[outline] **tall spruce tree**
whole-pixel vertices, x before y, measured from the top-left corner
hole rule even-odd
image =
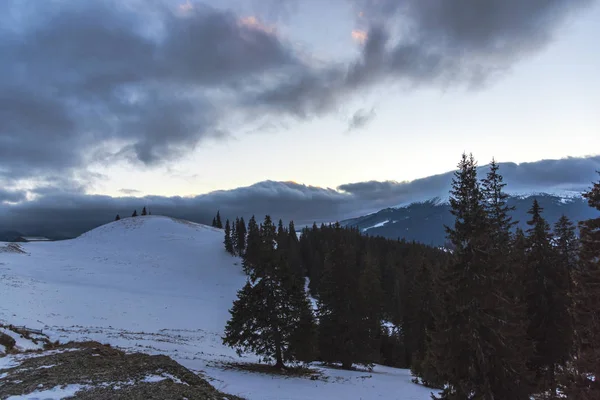
[[[295,228],[294,222],[290,221],[288,225],[288,244],[287,242],[290,263],[290,267],[294,273],[295,273],[304,280],[306,273],[304,269],[302,264],[300,250],[300,246],[297,234]]]
[[[217,227],[216,218],[217,217],[213,217],[213,219],[211,225],[211,226],[216,228]]]
[[[252,272],[259,261],[260,253],[261,242],[260,235],[260,230],[255,219],[254,214],[250,219],[248,225],[248,232],[247,237],[246,250],[243,255],[242,261],[244,271],[247,275],[251,275]]]
[[[484,199],[484,206],[490,226],[491,237],[495,246],[500,247],[504,247],[504,249],[498,249],[498,251],[508,251],[511,233],[511,229],[517,222],[513,221],[509,213],[515,210],[515,207],[511,207],[507,205],[508,194],[504,192],[505,183],[503,182],[503,178],[499,171],[500,167],[493,158],[490,164],[490,169],[487,175],[482,181],[481,188]]]
[[[579,262],[573,274],[574,282],[573,292],[574,308],[573,314],[576,345],[576,356],[574,362],[574,374],[566,390],[568,398],[591,400],[600,398],[600,242],[600,217],[580,222],[580,243]],[[584,194],[590,206],[600,211],[600,182],[596,182],[590,191]]]
[[[311,347],[306,344],[314,327],[310,327],[310,304],[302,286],[295,279],[286,261],[284,251],[276,247],[277,233],[270,217],[266,216],[260,230],[259,250],[254,259],[248,282],[238,293],[238,297],[230,311],[231,315],[225,330],[224,344],[234,347],[238,352],[251,351],[259,355],[266,361],[275,361],[275,368],[285,368],[285,363],[307,357],[307,350],[301,346]],[[298,331],[304,332],[304,340],[299,342]]]
[[[232,253],[234,255],[238,255],[237,248],[237,242],[238,238],[237,233],[237,229],[239,225],[239,219],[240,218],[236,217],[236,220],[231,222],[231,233]]]
[[[532,342],[534,347],[533,355],[529,363],[531,371],[535,374],[535,379],[538,384],[538,390],[548,391],[551,399],[556,398],[557,381],[556,372],[558,368],[565,365],[571,355],[572,345],[572,331],[569,325],[569,300],[568,287],[569,275],[564,265],[557,263],[556,249],[552,246],[553,239],[549,225],[542,216],[543,209],[535,199],[532,206],[528,212],[532,219],[526,222],[530,227],[527,232],[526,283],[526,297],[529,317],[528,336]]]
[[[499,287],[498,283],[503,281],[504,274],[495,262],[493,233],[486,207],[485,198],[477,179],[477,165],[472,155],[463,154],[453,180],[450,201],[452,213],[455,217],[454,228],[446,227],[448,237],[454,247],[453,261],[440,270],[436,286],[439,298],[433,314],[435,329],[430,333],[431,339],[427,358],[429,363],[437,368],[438,377],[448,383],[439,398],[456,400],[471,399],[529,399],[529,391],[521,376],[523,361],[510,346],[517,342],[512,336],[511,329],[519,326],[511,314],[512,301],[507,305],[503,287]]]
[[[141,213],[142,216],[146,216],[147,215],[147,211],[145,206],[144,206]]]
[[[243,256],[246,248],[246,237],[247,231],[245,222],[243,216],[237,221],[236,236],[237,236],[235,246],[236,244],[236,251],[239,256]]]
[[[234,249],[231,236],[231,230],[229,221],[227,218],[224,231],[224,242],[225,250],[232,255],[234,255]]]
[[[221,229],[223,229],[223,225],[221,220],[220,211],[218,211],[216,216],[215,219],[215,227]]]

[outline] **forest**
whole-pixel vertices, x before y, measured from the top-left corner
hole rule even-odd
[[[454,225],[445,227],[449,245],[441,249],[414,242],[362,235],[357,229],[334,224],[304,227],[298,236],[293,221],[286,225],[267,216],[260,223],[253,217],[246,223],[242,217],[223,223],[218,213],[212,224],[225,230],[224,247],[230,254],[241,257],[247,281],[232,306],[222,342],[242,352],[253,352],[278,368],[316,361],[345,368],[371,368],[375,364],[411,369],[415,382],[438,390],[438,400],[547,398],[600,399],[600,335],[600,218],[586,220],[576,226],[564,215],[552,228],[544,218],[543,208],[534,200],[529,209],[526,231],[514,226],[501,172],[495,160],[485,177],[477,177],[477,163],[472,155],[463,154],[453,179],[450,202]],[[583,195],[590,206],[600,211],[600,181]]]

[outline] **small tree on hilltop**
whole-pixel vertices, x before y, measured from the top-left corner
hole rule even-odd
[[[144,206],[142,211],[141,214],[142,216],[146,216],[147,215],[147,211],[145,206]]]
[[[132,217],[137,217],[138,216],[137,211],[138,210],[134,210],[133,215],[132,213]]]
[[[119,221],[121,219],[119,215],[120,214],[117,214],[115,220],[115,221]]]

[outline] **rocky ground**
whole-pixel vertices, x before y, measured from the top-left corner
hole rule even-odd
[[[192,372],[165,355],[129,354],[115,348],[95,342],[70,343],[58,345],[47,342],[44,350],[20,351],[14,346],[5,356],[0,356],[0,399],[55,398],[64,398],[88,400],[120,399],[133,400],[151,399],[180,400],[184,399],[239,400],[240,398],[218,392],[202,377]]]

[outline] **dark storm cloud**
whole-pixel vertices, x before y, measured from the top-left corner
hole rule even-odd
[[[357,22],[363,25],[367,37],[360,57],[349,65],[334,66],[318,70],[305,70],[253,96],[252,101],[265,110],[305,117],[330,112],[342,99],[358,90],[364,90],[378,83],[398,83],[410,87],[422,85],[465,85],[469,87],[479,87],[495,75],[503,73],[517,61],[542,49],[548,44],[566,19],[575,11],[594,2],[594,0],[419,0],[345,0],[352,4],[360,15]]]
[[[130,0],[48,1],[31,4],[16,0],[0,1],[0,180],[8,181],[60,174],[65,176],[84,169],[91,162],[107,162],[121,158],[153,164],[175,159],[208,138],[224,138],[258,116],[269,119],[268,124],[280,124],[282,116],[308,117],[336,111],[346,99],[377,84],[402,84],[406,87],[457,84],[478,85],[493,74],[548,45],[566,17],[593,0],[340,0],[335,4],[352,5],[364,15],[356,21],[367,34],[360,56],[346,64],[334,61],[315,66],[258,19],[250,19],[193,2],[176,4],[158,0]],[[297,5],[294,0],[259,2],[273,18],[291,18]],[[357,113],[349,126],[362,126],[373,116]]]
[[[282,70],[296,63],[293,55],[275,36],[250,24],[244,24],[234,14],[199,5],[192,9],[169,10],[161,2],[125,2],[95,0],[83,2],[45,2],[26,8],[22,2],[12,1],[3,4],[5,12],[0,14],[0,52],[2,60],[0,67],[0,174],[14,179],[85,166],[94,150],[103,145],[113,146],[103,155],[119,154],[150,164],[169,159],[193,147],[205,137],[221,137],[225,131],[222,115],[235,105],[237,92],[245,85],[253,85],[265,74],[275,69]]]
[[[13,203],[20,202],[26,199],[26,192],[24,191],[17,191],[1,189],[0,187],[0,203],[5,202],[11,202]]]
[[[66,192],[50,188],[38,193],[38,198],[18,204],[0,206],[0,230],[9,230],[29,234],[73,236],[110,221],[118,214],[124,217],[145,206],[155,215],[161,214],[209,224],[218,209],[227,218],[271,215],[275,218],[292,219],[299,225],[316,222],[329,222],[359,216],[385,208],[427,200],[437,197],[446,198],[454,172],[447,173],[416,180],[411,182],[373,181],[341,185],[337,190],[304,185],[291,182],[264,181],[248,187],[214,192],[194,197],[117,197],[86,195],[75,190]],[[500,169],[508,185],[506,190],[520,192],[554,192],[563,190],[584,191],[600,178],[595,171],[600,169],[600,156],[584,158],[571,158],[518,164],[502,163]],[[3,195],[0,191],[0,199],[19,200],[20,194]],[[486,172],[488,167],[482,167],[479,173],[480,179]]]
[[[375,118],[376,114],[375,109],[368,110],[364,109],[361,109],[356,111],[350,120],[348,126],[348,131],[360,130],[365,127]]]

